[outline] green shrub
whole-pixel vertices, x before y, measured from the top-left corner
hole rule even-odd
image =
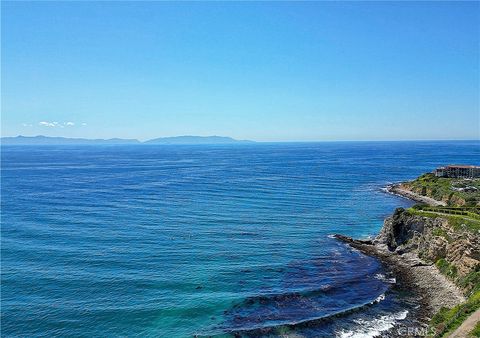
[[[436,236],[442,237],[446,239],[449,243],[451,240],[451,238],[447,232],[447,231],[441,228],[434,228],[432,232],[433,235]]]
[[[475,293],[480,291],[480,265],[477,265],[476,268],[464,277],[458,279],[457,284],[463,289],[470,293]]]
[[[436,263],[437,268],[445,275],[453,279],[456,278],[457,274],[457,269],[455,265],[448,263],[444,258],[440,258]]]

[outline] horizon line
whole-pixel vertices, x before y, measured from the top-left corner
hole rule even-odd
[[[237,139],[229,136],[211,135],[205,136],[195,135],[191,135],[163,136],[145,139],[116,137],[102,138],[101,137],[95,138],[78,137],[56,136],[48,136],[39,134],[33,136],[19,135],[15,136],[0,136],[0,140],[7,138],[19,138],[17,137],[34,138],[38,137],[53,138],[76,139],[92,141],[99,140],[97,141],[119,140],[134,141],[138,141],[138,143],[128,145],[145,145],[149,141],[161,138],[193,137],[204,138],[215,137],[230,138],[236,142],[230,144],[247,143],[247,142],[256,143],[317,143],[340,142],[440,142],[471,141],[480,141],[480,137],[475,139],[467,138],[437,139],[341,139],[307,140],[283,140],[261,141],[249,139]],[[177,144],[163,144],[166,145],[179,145]]]

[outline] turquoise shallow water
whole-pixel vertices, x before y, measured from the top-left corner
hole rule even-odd
[[[113,336],[190,337],[194,335],[228,335],[240,331],[245,335],[277,334],[284,324],[300,324],[288,330],[307,336],[351,336],[352,332],[372,332],[404,317],[406,306],[392,293],[383,268],[377,261],[351,250],[329,237],[333,232],[361,237],[374,235],[380,228],[384,219],[395,207],[411,205],[409,201],[383,193],[380,189],[390,182],[410,179],[445,163],[480,163],[480,142],[365,142],[231,145],[227,146],[2,146],[2,290],[2,336]]]

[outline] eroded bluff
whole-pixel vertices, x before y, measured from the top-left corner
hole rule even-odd
[[[447,217],[426,217],[412,214],[402,208],[398,208],[393,215],[387,218],[381,231],[375,240],[376,243],[386,245],[389,250],[401,254],[409,252],[416,253],[419,258],[428,263],[435,263],[442,272],[452,279],[466,292],[478,286],[480,271],[480,234],[464,225],[451,224]]]

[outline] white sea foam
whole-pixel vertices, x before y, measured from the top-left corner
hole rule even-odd
[[[379,273],[374,276],[375,278],[387,283],[394,284],[396,283],[396,278],[388,278],[383,274]]]
[[[378,296],[375,300],[370,303],[372,304],[379,303],[379,302],[384,300],[385,298],[385,294],[382,294]]]
[[[405,319],[409,311],[405,310],[391,315],[384,315],[370,320],[358,319],[354,322],[359,325],[353,330],[343,330],[336,333],[336,337],[343,338],[368,338],[377,336],[393,327],[397,321]]]

